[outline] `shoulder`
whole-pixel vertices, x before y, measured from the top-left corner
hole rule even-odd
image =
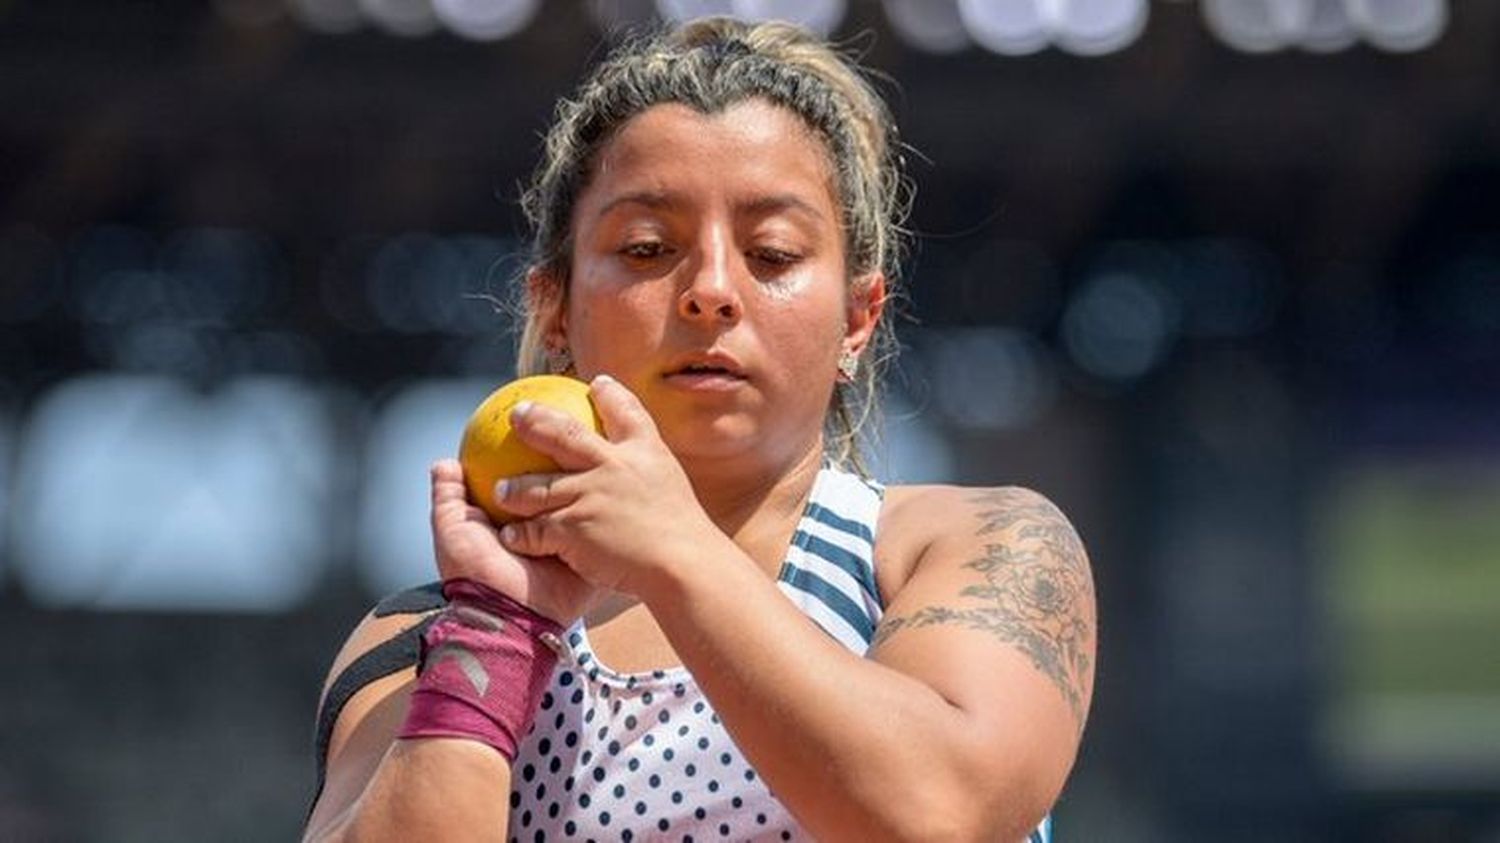
[[[353,628],[332,662],[321,695],[315,729],[315,753],[317,768],[315,818],[326,813],[328,803],[346,800],[350,768],[367,774],[373,767],[371,756],[383,749],[377,733],[393,730],[392,700],[410,683],[420,651],[420,637],[428,619],[445,604],[437,582],[393,593],[378,602]]]
[[[1050,518],[1060,516],[1060,511],[1043,493],[1021,486],[968,486],[931,484],[927,485],[892,485],[885,487],[886,511],[882,516],[898,520],[902,526],[911,526],[906,522],[927,520],[937,516],[945,520],[993,515],[1000,512],[1010,513],[1020,516],[1041,514]]]
[[[995,543],[1045,539],[1057,545],[1057,550],[1086,567],[1087,559],[1074,526],[1059,508],[1042,493],[1020,486],[977,487],[950,485],[894,485],[887,487],[879,524],[877,552],[883,577],[882,590],[891,597],[924,566],[961,563],[966,551],[980,551]]]
[[[383,664],[365,667],[384,646],[394,641],[414,640],[419,631],[416,627],[426,615],[446,605],[437,582],[392,593],[381,599],[353,628],[335,657],[325,681],[322,697],[324,708],[334,700],[330,699],[337,685],[352,674],[372,674],[371,679],[390,671]],[[393,655],[391,668],[398,669],[404,659]]]

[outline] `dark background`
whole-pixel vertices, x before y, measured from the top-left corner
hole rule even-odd
[[[952,3],[852,2],[835,30],[885,76],[917,186],[901,340],[883,452],[895,478],[1035,486],[1072,514],[1094,557],[1103,629],[1096,702],[1078,769],[1056,812],[1058,840],[1500,841],[1500,110],[1500,5],[1475,0],[1235,0],[1249,21],[1316,11],[1331,40],[1245,53],[1214,22],[1226,3],[1156,1],[1142,34],[1118,53],[1079,57],[1057,47],[1008,57],[965,42]],[[502,312],[523,235],[516,199],[554,104],[603,48],[593,10],[644,4],[547,2],[517,34],[491,43],[459,38],[434,22],[422,36],[397,35],[367,9],[427,9],[423,2],[245,1],[0,2],[0,743],[0,840],[270,840],[296,837],[312,784],[311,724],[322,674],[345,632],[379,593],[428,576],[420,532],[425,461],[449,451],[467,407],[508,372],[512,328]],[[1443,11],[1445,27],[1428,44],[1383,46],[1360,14]],[[931,23],[925,48],[895,24]]]

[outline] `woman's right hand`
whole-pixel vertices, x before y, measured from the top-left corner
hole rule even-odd
[[[467,578],[488,586],[524,604],[535,611],[565,626],[570,624],[603,596],[556,557],[529,557],[512,553],[501,545],[496,527],[481,508],[467,500],[462,467],[456,459],[445,459],[433,464],[431,471],[432,497],[431,522],[439,576],[445,581],[457,578]]]

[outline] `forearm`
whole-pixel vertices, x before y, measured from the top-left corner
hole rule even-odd
[[[818,839],[961,839],[985,819],[983,801],[963,798],[977,778],[965,750],[973,734],[968,716],[920,681],[849,652],[810,622],[750,560],[729,545],[667,576],[647,602],[674,647],[711,699],[733,737],[780,799]]]
[[[504,756],[484,744],[464,739],[394,740],[362,794],[344,812],[321,828],[309,828],[306,843],[371,843],[418,840],[471,841],[503,840],[508,826],[510,767]]]

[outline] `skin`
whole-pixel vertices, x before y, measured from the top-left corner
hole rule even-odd
[[[497,489],[497,501],[521,519],[498,531],[464,495],[461,469],[451,460],[433,466],[433,527],[440,575],[476,578],[565,623],[586,614],[599,659],[623,671],[683,663],[691,669],[737,743],[782,802],[819,840],[1019,840],[1054,803],[1074,760],[1091,693],[1095,639],[1093,590],[1086,557],[1068,521],[1040,495],[1019,488],[889,487],[878,527],[877,578],[887,609],[870,655],[858,658],[824,634],[779,593],[773,579],[821,461],[821,429],[841,350],[860,350],[880,317],[884,287],[880,276],[848,277],[827,153],[793,114],[754,100],[712,116],[667,104],[637,115],[602,152],[572,219],[575,249],[566,296],[556,278],[532,276],[533,303],[546,318],[548,342],[569,347],[605,424],[603,437],[544,407],[518,406],[512,421],[519,436],[559,461],[561,473],[514,478]],[[413,678],[410,670],[364,688],[343,710],[330,745],[328,784],[308,824],[308,840],[503,837],[510,771],[503,757],[478,743],[455,739],[393,740]],[[393,634],[412,618],[367,619],[351,637],[333,670]],[[733,371],[702,373],[686,365],[705,362]]]

